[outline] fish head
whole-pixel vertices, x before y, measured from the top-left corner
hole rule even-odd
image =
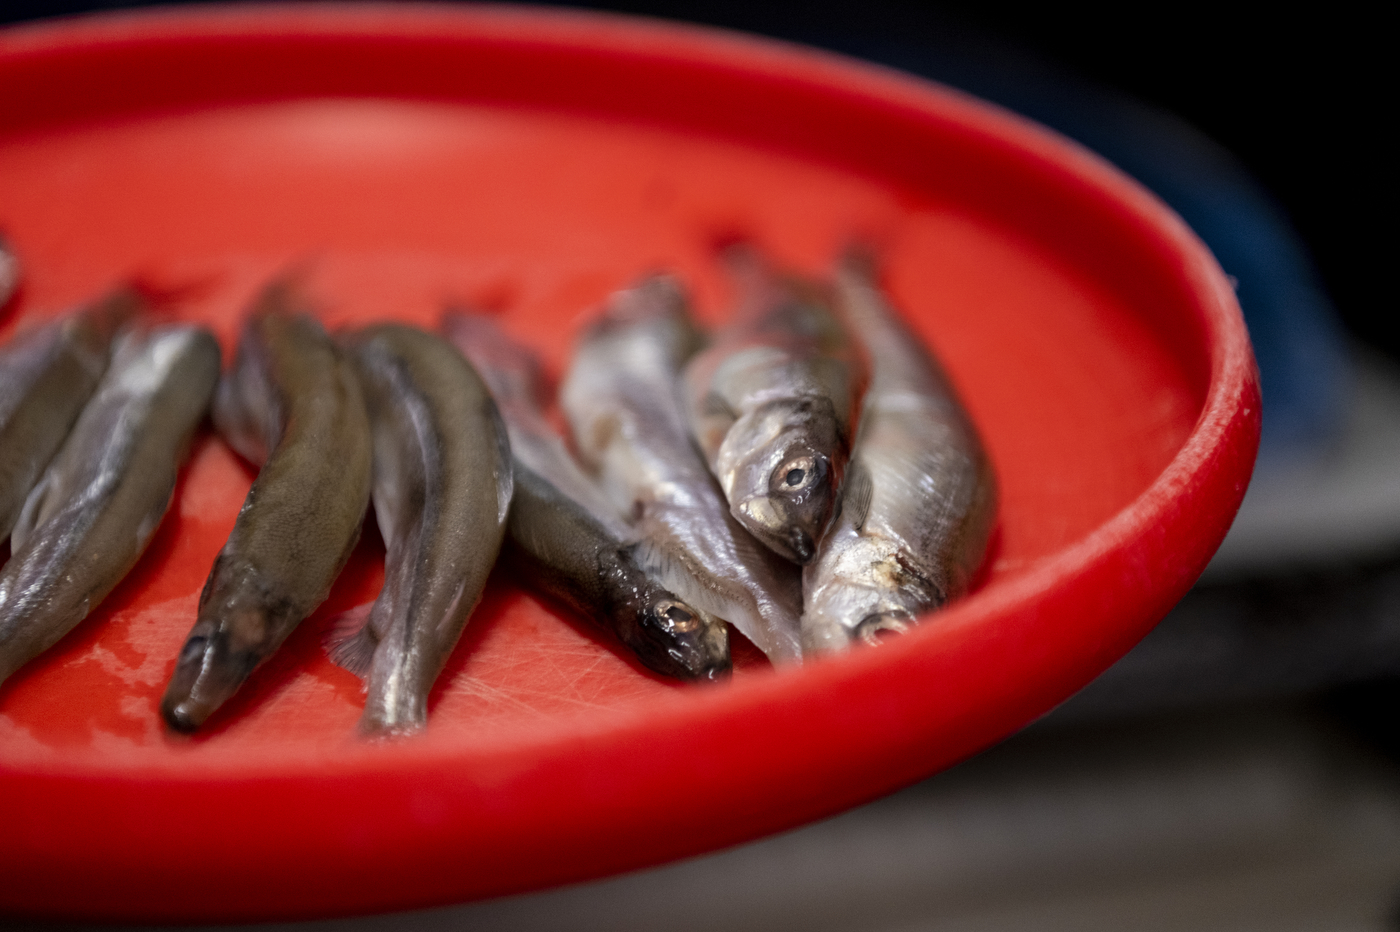
[[[885,611],[874,611],[864,615],[843,619],[824,619],[804,625],[803,636],[803,652],[810,655],[840,652],[857,645],[877,647],[887,640],[905,634],[916,622],[915,617],[904,609],[892,609]]]
[[[831,401],[823,398],[798,398],[770,402],[742,415],[726,435],[717,462],[732,514],[747,530],[779,555],[802,565],[811,562],[832,515],[846,459],[846,444]]]
[[[803,651],[808,654],[838,653],[856,645],[877,647],[887,640],[904,634],[914,626],[917,620],[915,612],[874,589],[862,588],[848,593],[841,611],[833,611],[832,605],[812,605],[803,617]]]
[[[812,654],[837,653],[857,645],[877,647],[887,640],[902,635],[916,624],[920,615],[943,604],[941,588],[913,569],[896,544],[857,535],[846,527],[839,527],[825,545],[819,560],[807,568],[804,583],[808,591],[802,620],[803,652]]]
[[[171,729],[185,733],[193,732],[220,706],[234,694],[266,653],[266,646],[260,642],[252,642],[239,634],[253,627],[262,628],[261,619],[239,619],[244,623],[236,625],[221,624],[212,618],[201,617],[193,627],[179,655],[161,704],[161,715]]]
[[[726,678],[732,670],[727,632],[724,622],[696,609],[663,589],[644,602],[636,616],[636,625],[629,643],[648,667],[671,676],[689,680],[716,681]]]

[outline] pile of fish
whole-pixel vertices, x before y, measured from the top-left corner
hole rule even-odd
[[[681,284],[658,274],[614,295],[580,341],[556,399],[572,436],[557,431],[548,414],[555,401],[536,357],[484,315],[451,310],[438,334],[390,323],[330,336],[291,281],[269,284],[247,314],[232,368],[221,377],[218,342],[202,327],[155,323],[142,293],[128,287],[0,348],[0,539],[9,534],[12,554],[0,573],[0,681],[59,640],[91,611],[137,561],[170,504],[180,463],[207,409],[225,442],[260,469],[226,543],[215,560],[159,708],[169,728],[196,730],[325,598],[354,548],[370,503],[386,546],[384,586],[374,605],[338,617],[325,644],[331,660],[363,678],[367,697],[360,728],[367,734],[409,733],[426,725],[426,697],[468,620],[499,554],[524,582],[598,623],[657,673],[690,680],[720,680],[731,671],[728,622],[779,665],[895,635],[966,589],[984,554],[996,507],[996,485],[983,447],[942,370],[886,301],[869,258],[852,252],[826,283],[777,270],[754,248],[739,244],[723,253],[738,297],[728,323],[707,338],[693,322]],[[0,241],[0,291],[18,279],[18,266]]]

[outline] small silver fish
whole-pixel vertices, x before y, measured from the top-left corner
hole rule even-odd
[[[443,329],[483,375],[496,398],[510,436],[517,485],[508,525],[510,560],[519,567],[521,578],[610,630],[653,671],[678,678],[712,680],[724,677],[732,669],[725,623],[687,604],[648,577],[635,561],[636,535],[593,481],[582,472],[562,438],[549,424],[543,412],[546,391],[538,362],[529,351],[509,339],[491,321],[478,315],[449,314]]]
[[[199,327],[175,326],[128,332],[118,342],[110,367],[62,447],[28,498],[12,533],[13,555],[0,574],[0,681],[59,640],[91,611],[137,562],[170,505],[179,468],[193,432],[204,415],[219,374],[219,346],[211,334]]]
[[[839,513],[816,558],[804,571],[805,612],[802,621],[804,648],[814,653],[841,650],[855,642],[877,643],[881,636],[903,632],[922,615],[962,593],[982,559],[995,516],[997,495],[994,475],[977,433],[936,361],[890,307],[878,288],[871,260],[852,253],[838,269],[838,292],[852,332],[859,334],[870,354],[872,371]]]
[[[110,343],[122,324],[145,309],[145,301],[134,290],[123,288],[81,311],[23,335],[0,350],[0,539],[9,534],[28,494],[65,439],[108,366]]]
[[[359,728],[368,735],[417,731],[427,724],[427,697],[481,595],[501,547],[513,486],[510,453],[506,433],[487,387],[463,356],[442,338],[410,327],[385,323],[353,333],[348,343],[366,396],[374,440],[373,506],[387,548],[384,586],[362,626],[335,631],[329,644],[331,659],[365,679],[368,697]]]
[[[22,268],[17,257],[10,247],[5,237],[0,234],[0,308],[4,307],[17,290],[21,279]]]
[[[370,495],[372,442],[362,393],[352,367],[284,281],[265,289],[244,326],[234,367],[220,382],[214,404],[214,423],[231,446],[250,461],[262,465],[226,543],[214,563],[200,598],[198,617],[180,653],[161,704],[161,714],[172,729],[189,732],[204,722],[325,598],[357,542]]]
[[[775,662],[799,662],[802,653],[798,623],[802,596],[795,568],[756,541],[733,518],[718,486],[692,443],[678,396],[678,374],[699,343],[699,336],[689,318],[683,294],[675,280],[658,275],[613,296],[601,320],[585,334],[561,389],[561,401],[583,459],[598,472],[605,492],[618,510],[632,515],[640,541],[635,552],[638,563],[653,578],[699,610],[732,623]]]
[[[865,380],[865,365],[832,309],[830,291],[818,283],[775,273],[752,247],[735,246],[725,254],[740,294],[732,319],[687,366],[684,378],[686,409],[693,434],[724,491],[734,517],[753,535],[784,558],[803,564],[810,562],[832,515],[848,458],[853,423]]]
[[[513,457],[555,485],[568,498],[580,504],[615,537],[626,538],[631,532],[624,518],[598,485],[580,469],[562,436],[549,423],[544,412],[549,392],[540,362],[531,351],[511,339],[486,316],[453,311],[444,316],[442,327],[447,338],[472,364],[490,389],[508,431]]]

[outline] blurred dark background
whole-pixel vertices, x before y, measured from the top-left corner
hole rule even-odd
[[[1203,580],[1144,643],[1063,707],[986,754],[883,801],[797,832],[675,866],[552,893],[362,923],[365,928],[654,928],[661,915],[670,929],[1400,929],[1400,383],[1400,340],[1385,326],[1395,314],[1385,271],[1392,147],[1381,139],[1395,100],[1382,73],[1384,29],[1378,15],[1327,4],[1293,13],[1145,4],[1108,9],[1098,5],[816,0],[794,9],[725,0],[622,0],[606,4],[568,4],[739,29],[832,49],[945,82],[1029,116],[1091,147],[1154,190],[1192,225],[1234,277],[1258,355],[1265,394],[1265,432],[1256,477],[1236,525]],[[0,23],[138,5],[77,0],[0,0]]]
[[[1099,4],[1031,4],[996,2],[920,2],[916,0],[816,1],[796,7],[729,0],[625,0],[568,5],[682,20],[760,33],[837,50],[961,85],[998,101],[1015,104],[1012,84],[1034,84],[1038,77],[1127,96],[1180,118],[1229,151],[1266,189],[1298,232],[1348,328],[1369,342],[1400,354],[1400,340],[1382,330],[1380,308],[1390,306],[1382,282],[1382,239],[1372,229],[1384,223],[1390,198],[1389,147],[1383,138],[1394,96],[1384,90],[1382,41],[1389,34],[1376,7],[1364,12],[1347,5],[1315,5],[1303,12],[1244,13],[1227,5],[1133,4],[1111,9]],[[113,0],[0,0],[0,23],[147,5]]]

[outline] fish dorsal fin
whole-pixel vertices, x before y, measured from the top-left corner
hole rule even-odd
[[[368,674],[378,642],[368,622],[374,603],[367,603],[341,613],[334,618],[331,629],[325,638],[324,645],[330,660],[363,680]]]
[[[691,419],[691,434],[698,446],[703,458],[708,460],[717,454],[736,422],[738,416],[719,392],[710,391],[701,399],[698,416]]]
[[[843,517],[855,530],[861,530],[868,514],[873,494],[873,482],[868,470],[859,462],[852,462],[848,468],[842,501]]]

